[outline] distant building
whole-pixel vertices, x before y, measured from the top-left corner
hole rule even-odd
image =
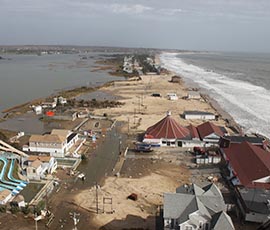
[[[167,95],[169,100],[178,100],[178,97],[176,93],[168,93]]]
[[[216,117],[213,113],[201,111],[194,110],[196,111],[184,111],[182,116],[183,116],[184,119],[189,120],[215,120],[216,118]]]
[[[57,104],[57,98],[56,98],[51,102],[44,102],[41,104],[42,108],[52,108],[50,109],[56,108]]]
[[[198,99],[196,100],[201,99],[201,96],[199,92],[197,91],[188,91],[187,95],[187,99]]]
[[[164,208],[163,212],[164,224],[164,230],[174,230],[178,229],[191,230],[197,230],[201,229],[210,230],[218,230],[223,229],[230,230],[234,230],[234,227],[231,218],[225,213],[226,207],[223,197],[220,191],[216,185],[212,184],[201,188],[195,184],[190,185],[192,186],[186,185],[182,186],[176,189],[176,193],[164,193]]]
[[[38,115],[42,114],[42,109],[43,111],[42,106],[38,105],[33,107],[35,113]]]
[[[67,99],[61,96],[57,98],[59,99],[58,100],[59,104],[63,105],[67,104]]]

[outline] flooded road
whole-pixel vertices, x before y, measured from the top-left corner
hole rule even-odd
[[[85,173],[86,177],[85,181],[78,180],[76,183],[76,187],[81,189],[85,189],[90,187],[94,185],[95,183],[100,181],[105,175],[110,175],[113,173],[113,169],[115,165],[119,158],[119,152],[124,151],[125,147],[126,136],[118,132],[118,130],[121,125],[120,123],[116,123],[116,127],[112,128],[112,130],[107,132],[106,136],[102,139],[97,148],[94,152],[90,154],[90,158],[86,161],[82,161],[81,165],[78,168],[79,171]]]

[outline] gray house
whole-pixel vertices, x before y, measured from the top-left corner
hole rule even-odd
[[[233,230],[234,228],[233,224],[230,217],[225,213],[226,207],[221,193],[215,184],[211,184],[205,187],[201,188],[195,184],[189,185],[185,185],[180,187],[176,189],[176,193],[164,193],[164,229],[167,230],[175,229],[186,230],[197,230],[201,229],[208,230],[215,230],[220,229],[229,230]]]

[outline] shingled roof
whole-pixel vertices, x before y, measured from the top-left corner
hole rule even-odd
[[[270,180],[259,181],[259,179],[268,178],[270,174],[270,153],[259,147],[255,146],[248,142],[243,142],[240,144],[231,144],[230,148],[224,148],[223,150],[233,169],[236,174],[242,185],[249,188],[259,188],[259,187],[263,188],[270,189]]]
[[[145,135],[149,137],[158,139],[162,138],[167,139],[177,139],[186,138],[190,136],[190,133],[188,129],[180,125],[171,117],[170,113],[168,113],[167,116],[154,125],[148,128],[146,131]]]
[[[194,125],[190,124],[191,125],[187,126],[187,128],[190,132],[190,134],[192,138],[196,138],[200,139],[200,137],[197,129]]]
[[[220,127],[216,126],[214,123],[210,122],[206,122],[198,126],[197,127],[198,132],[201,138],[202,139],[207,136],[213,133],[217,135],[218,136],[222,137],[224,134]]]

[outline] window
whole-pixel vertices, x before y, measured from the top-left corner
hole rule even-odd
[[[186,225],[185,228],[185,230],[193,230],[193,227],[189,225]]]
[[[32,173],[36,173],[36,169],[31,170],[34,172]]]

